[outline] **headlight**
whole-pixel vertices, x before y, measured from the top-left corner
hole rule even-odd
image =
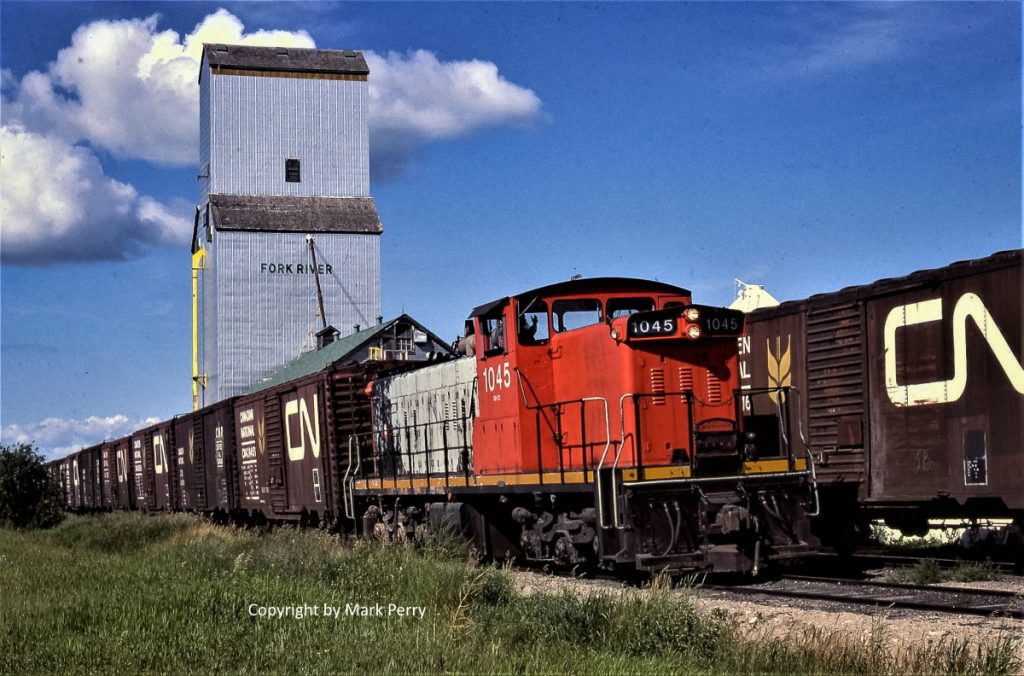
[[[696,308],[691,307],[685,309],[683,313],[684,318],[691,322],[694,322],[698,320],[700,316],[700,311]]]
[[[691,325],[687,327],[687,336],[692,339],[696,339],[700,337],[701,333],[700,327],[696,325]]]
[[[618,341],[619,340],[621,335],[619,330],[617,328],[613,328],[610,333],[612,339],[616,341]]]

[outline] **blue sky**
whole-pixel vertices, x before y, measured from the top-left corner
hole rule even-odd
[[[586,4],[4,3],[0,7],[0,64],[3,68],[2,259],[0,439],[32,439],[53,452],[118,433],[149,417],[165,418],[190,408],[189,253],[183,239],[196,197],[194,75],[181,44],[200,26],[238,29],[246,37],[263,30],[324,48],[359,49],[377,55],[370,81],[382,103],[411,103],[406,117],[371,120],[371,186],[385,229],[382,244],[382,291],[385,316],[408,312],[445,338],[456,336],[469,309],[490,299],[578,274],[652,277],[689,287],[700,302],[726,304],[734,297],[734,278],[765,285],[779,299],[790,299],[1021,246],[1021,3],[733,3]],[[145,83],[133,48],[183,52],[166,74],[154,67]],[[469,75],[483,76],[490,97],[482,104],[459,95]],[[446,124],[431,126],[419,114],[438,113]],[[95,51],[99,34],[118,48]],[[426,72],[430,88],[408,84]],[[98,56],[115,65],[95,71]]]

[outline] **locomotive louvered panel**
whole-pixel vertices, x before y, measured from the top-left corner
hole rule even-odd
[[[459,411],[472,409],[475,396],[476,363],[469,359],[457,359],[378,379],[373,381],[373,434],[376,442],[373,457],[363,457],[364,465],[371,465],[384,476],[398,478],[409,473],[439,477],[460,472],[472,464],[472,449],[463,445],[463,421],[454,435],[448,434],[448,421],[441,417],[444,411],[442,403],[448,396],[459,399]],[[465,427],[465,439],[472,440],[473,418],[467,417]],[[419,429],[413,430],[410,425],[421,424]]]
[[[860,430],[865,409],[864,338],[862,305],[851,303],[810,312],[807,316],[806,362],[807,376],[808,442],[815,453],[842,447],[863,445]]]
[[[714,405],[720,404],[722,401],[722,382],[710,371],[706,371],[706,389],[707,403]]]
[[[678,383],[680,392],[693,392],[693,376],[692,369],[688,367],[678,367]],[[680,399],[683,404],[687,404],[687,399],[686,395],[680,395]]]
[[[650,381],[651,393],[655,395],[651,398],[654,405],[665,405],[665,382],[664,369],[660,368],[652,368],[650,371]]]

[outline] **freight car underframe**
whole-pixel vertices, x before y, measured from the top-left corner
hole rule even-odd
[[[447,526],[470,537],[479,552],[493,558],[515,558],[562,567],[597,567],[611,570],[748,572],[756,575],[768,561],[805,556],[813,551],[809,516],[818,510],[812,457],[796,458],[785,430],[789,420],[787,402],[779,416],[782,453],[770,460],[750,460],[750,437],[734,427],[730,443],[723,443],[721,431],[703,437],[691,419],[689,425],[694,458],[686,465],[645,467],[641,453],[635,466],[621,467],[624,443],[611,441],[606,428],[603,440],[589,443],[585,437],[573,448],[559,446],[559,470],[501,477],[474,476],[467,462],[468,446],[461,449],[459,468],[448,467],[448,444],[442,449],[405,449],[400,458],[372,458],[373,469],[364,473],[361,448],[367,447],[366,438],[350,437],[348,470],[343,480],[344,513],[362,535],[413,538],[423,529]],[[402,460],[412,467],[414,456],[426,455],[426,468],[432,453],[444,454],[445,463],[443,475],[400,474],[398,467]],[[415,436],[412,429],[451,422],[437,421],[393,430],[408,440]],[[598,401],[587,399],[536,407],[557,409],[559,420],[565,407]],[[629,399],[638,413],[641,395],[626,395],[620,405]],[[693,392],[665,392],[661,396],[691,397]],[[566,459],[574,450],[581,463],[570,466]],[[759,394],[744,389],[743,397]],[[621,429],[620,439],[630,437]]]

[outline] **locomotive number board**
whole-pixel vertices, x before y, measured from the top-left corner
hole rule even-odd
[[[630,317],[627,326],[627,337],[632,338],[649,338],[685,336],[685,310],[692,308],[697,310],[699,314],[696,323],[701,329],[701,337],[740,336],[744,328],[744,316],[742,312],[725,308],[696,305],[692,305],[687,308],[677,307],[635,314]]]
[[[632,315],[628,321],[627,330],[627,336],[640,338],[651,337],[667,337],[676,335],[681,322],[679,309],[674,308],[670,309],[644,312]]]
[[[741,311],[725,308],[706,306],[690,306],[698,308],[700,315],[699,322],[704,336],[740,336],[744,329],[744,315]]]

